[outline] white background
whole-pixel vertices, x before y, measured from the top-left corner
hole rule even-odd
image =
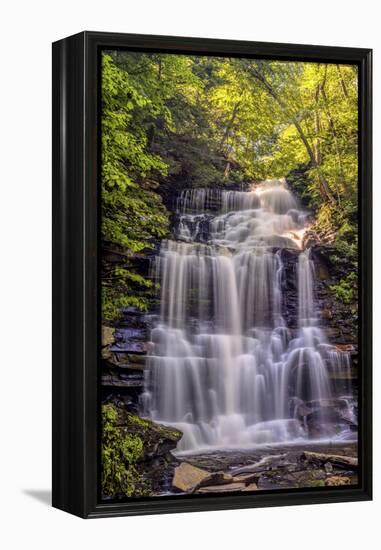
[[[319,550],[369,548],[378,548],[381,518],[378,482],[379,441],[376,441],[376,493],[374,502],[323,505],[96,520],[80,520],[48,506],[50,485],[51,347],[50,341],[51,321],[51,189],[51,42],[83,30],[113,31],[363,47],[375,48],[376,86],[380,70],[380,24],[376,1],[292,0],[215,0],[59,0],[9,0],[2,4],[0,41],[0,111],[1,156],[0,173],[1,298],[0,303],[1,342],[0,441],[0,540],[3,548],[62,548],[113,549],[180,548],[185,550],[266,548]],[[380,120],[375,116],[375,249],[380,239],[380,205],[379,176]],[[375,255],[375,299],[379,301],[379,256]],[[375,315],[375,348],[380,340],[380,310]],[[375,419],[381,415],[381,399],[378,394],[375,403]],[[375,363],[376,385],[379,381],[377,355]],[[380,87],[375,87],[375,100],[380,93]]]

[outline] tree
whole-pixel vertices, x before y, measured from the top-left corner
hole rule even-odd
[[[147,148],[147,134],[141,122],[163,112],[154,102],[133,85],[127,72],[120,69],[116,66],[111,56],[104,54],[102,69],[102,239],[106,248],[111,247],[124,254],[125,260],[121,263],[104,262],[102,278],[103,317],[109,320],[117,316],[119,308],[134,305],[143,309],[147,307],[147,299],[136,294],[136,287],[152,288],[152,282],[130,269],[131,261],[135,254],[152,247],[152,238],[166,236],[168,224],[168,215],[158,194],[144,188],[141,183],[154,173],[165,174],[167,167],[160,157],[149,152]]]
[[[168,234],[169,221],[164,202],[183,188],[217,186],[285,176],[300,166],[304,167],[308,181],[300,191],[308,205],[316,212],[317,230],[327,228],[337,236],[338,242],[346,243],[349,227],[352,243],[346,254],[355,269],[357,258],[356,224],[357,202],[357,68],[353,66],[180,55],[135,53],[117,51],[103,55],[102,94],[102,236],[104,249],[117,250],[123,260],[114,263],[105,261],[103,267],[104,318],[113,319],[122,306],[133,305],[145,310],[152,296],[153,282],[133,267],[135,258]]]

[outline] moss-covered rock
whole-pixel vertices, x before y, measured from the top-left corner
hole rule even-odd
[[[141,497],[161,493],[165,488],[165,482],[172,477],[174,468],[176,464],[170,452],[181,438],[182,434],[179,430],[158,424],[140,417],[112,404],[105,404],[102,409],[102,496],[106,498]]]

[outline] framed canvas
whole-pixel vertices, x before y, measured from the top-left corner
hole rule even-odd
[[[53,43],[53,506],[82,517],[94,517],[368,500],[372,496],[371,245],[371,50],[366,49],[86,32]]]

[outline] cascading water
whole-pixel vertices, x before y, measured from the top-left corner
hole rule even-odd
[[[196,451],[207,448],[247,447],[265,443],[291,442],[310,437],[301,408],[301,404],[310,411],[317,404],[322,426],[322,436],[333,437],[321,404],[332,398],[335,388],[330,376],[330,369],[336,372],[350,370],[350,355],[340,352],[328,342],[319,322],[314,302],[314,267],[308,250],[302,250],[302,236],[308,224],[308,214],[300,209],[294,197],[282,181],[270,181],[257,186],[248,192],[196,189],[184,191],[178,199],[178,218],[176,241],[163,241],[160,253],[156,260],[156,275],[161,288],[161,313],[151,333],[152,353],[147,357],[146,384],[143,401],[146,414],[156,421],[178,427],[184,433],[177,451]],[[282,251],[285,247],[299,251],[297,270],[298,312],[298,328],[295,332],[288,328],[282,316]],[[351,389],[348,383],[341,398],[352,404]],[[336,426],[336,437],[340,437],[342,430]]]

